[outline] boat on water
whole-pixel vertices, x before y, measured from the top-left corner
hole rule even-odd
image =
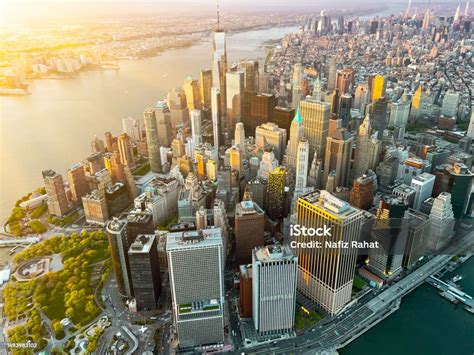
[[[456,282],[457,282],[463,279],[463,276],[459,275],[457,275],[453,277],[451,281],[455,283]]]
[[[467,306],[465,306],[464,309],[469,312],[469,313],[474,314],[474,308]]]

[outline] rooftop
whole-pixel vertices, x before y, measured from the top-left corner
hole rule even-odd
[[[151,234],[152,235],[143,235],[143,234],[137,236],[136,240],[132,243],[128,252],[130,254],[148,253],[150,250],[152,246],[155,239],[155,235]]]

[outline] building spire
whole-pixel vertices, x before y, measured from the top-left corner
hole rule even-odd
[[[219,1],[217,0],[217,6],[216,10],[217,14],[217,32],[221,31],[220,30],[220,19],[219,14],[220,16],[219,9]]]

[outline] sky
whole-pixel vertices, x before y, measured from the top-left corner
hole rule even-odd
[[[33,20],[62,19],[86,17],[90,19],[101,17],[154,15],[172,15],[176,14],[197,15],[209,15],[214,12],[217,0],[83,0],[0,0],[0,23],[30,22]],[[297,11],[326,8],[349,7],[371,4],[382,5],[387,3],[382,0],[219,0],[222,13],[250,12],[271,11]],[[431,0],[431,3],[449,2],[447,3],[459,2],[459,0]],[[428,0],[413,0],[413,5],[428,3]],[[391,3],[407,3],[408,0],[397,0]]]

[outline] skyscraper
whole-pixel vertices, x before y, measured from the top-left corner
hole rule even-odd
[[[240,67],[244,74],[244,90],[247,92],[258,92],[259,74],[259,64],[257,60],[242,60],[240,63]]]
[[[451,201],[451,194],[446,192],[441,192],[434,200],[429,216],[430,220],[430,235],[427,246],[429,250],[436,253],[448,244],[453,234],[455,222]]]
[[[290,135],[287,146],[285,156],[285,164],[296,170],[297,160],[298,148],[300,141],[304,136],[304,128],[302,123],[303,121],[299,109],[298,109],[291,124],[290,131]]]
[[[447,91],[444,96],[441,109],[441,114],[445,116],[458,118],[457,117],[457,115],[460,98],[460,94],[459,92]]]
[[[314,101],[313,99],[308,98],[300,102],[300,112],[304,129],[304,136],[308,139],[310,147],[310,157],[316,152],[318,157],[322,158],[324,156],[326,148],[326,140],[328,133],[330,114],[330,105],[327,103]]]
[[[364,83],[362,83],[357,85],[355,92],[353,103],[353,107],[360,110],[363,114],[365,111],[365,105],[367,105],[370,101],[368,84]]]
[[[202,144],[202,128],[201,130],[202,124],[201,112],[202,111],[194,109],[190,111],[191,121],[192,136],[193,142],[194,147],[196,147],[200,144]]]
[[[411,179],[411,187],[416,190],[415,199],[413,204],[413,208],[418,211],[420,211],[421,205],[427,198],[431,197],[432,192],[435,180],[435,176],[431,174],[427,173],[423,173]]]
[[[340,248],[301,248],[297,247],[296,252],[299,264],[298,289],[307,297],[314,301],[330,314],[336,314],[350,301],[357,254],[357,248],[344,249]],[[325,190],[312,192],[299,198],[297,208],[297,223],[308,228],[317,228],[326,226],[331,228],[330,236],[295,236],[297,242],[321,241],[324,245],[325,241],[337,242],[342,241],[350,243],[359,239],[363,215],[362,211],[335,197]]]
[[[274,169],[275,170],[269,172],[268,180],[267,199],[267,210],[266,210],[268,217],[274,220],[280,220],[286,217],[286,205],[285,190],[287,174],[287,168],[279,166]]]
[[[377,138],[382,140],[384,130],[385,130],[387,123],[387,117],[388,99],[384,97],[374,99],[371,105],[369,117],[370,117],[371,124],[375,131],[377,131]]]
[[[300,63],[295,63],[293,68],[292,87],[292,108],[296,110],[298,109],[302,96],[302,87],[303,71],[302,64]]]
[[[114,217],[112,220],[107,223],[106,230],[107,230],[112,260],[112,264],[118,288],[122,295],[128,298],[133,297],[133,289],[130,271],[130,267],[128,255],[128,250],[132,242],[129,238],[126,221]]]
[[[136,167],[135,166],[135,162],[132,144],[130,137],[125,133],[121,133],[118,139],[118,144],[121,163],[128,166],[130,168]]]
[[[222,124],[221,109],[220,100],[221,102],[220,90],[212,86],[211,93],[211,106],[212,116],[213,138],[215,149],[219,149],[222,142]]]
[[[354,73],[352,68],[344,68],[346,69],[338,70],[336,73],[336,87],[339,91],[339,95],[343,96],[342,95],[350,92],[350,90],[353,84],[354,77]]]
[[[374,188],[373,179],[366,175],[362,175],[354,180],[352,188],[350,194],[350,203],[351,205],[360,209],[368,210],[372,207],[374,194],[375,189]]]
[[[239,265],[244,264],[249,264],[252,259],[252,249],[259,246],[263,246],[264,242],[264,211],[252,199],[249,192],[245,191],[242,201],[235,206],[235,243],[236,247],[235,256],[236,263]]]
[[[365,174],[369,169],[374,171],[378,164],[380,157],[382,146],[381,141],[376,138],[370,122],[369,116],[367,114],[363,122],[359,127],[358,134],[356,138],[356,146],[354,154],[354,163],[351,175],[353,180]]]
[[[185,79],[183,85],[183,89],[185,93],[187,102],[187,106],[189,110],[201,110],[202,108],[200,90],[199,81],[195,80],[190,76]]]
[[[240,71],[238,72],[230,72],[226,73],[226,101],[227,123],[227,127],[230,132],[233,131],[236,123],[241,122],[244,105],[244,73]]]
[[[255,133],[255,140],[256,146],[263,149],[267,145],[271,146],[277,160],[281,161],[285,149],[285,145],[287,140],[287,133],[285,129],[280,128],[274,123],[269,122],[264,124],[257,127]]]
[[[373,104],[375,100],[376,100],[383,97],[385,95],[386,83],[385,79],[383,75],[379,74],[375,75],[372,81],[371,94],[371,100]]]
[[[82,163],[77,163],[70,168],[67,173],[72,200],[76,206],[82,204],[82,197],[86,195],[89,191],[89,189],[85,174],[84,167]]]
[[[185,92],[180,88],[175,88],[168,92],[167,97],[167,102],[170,112],[171,119],[171,123],[172,127],[176,127],[177,125],[181,125],[189,121],[189,111],[187,106],[187,102]]]
[[[230,149],[230,165],[231,169],[238,171],[240,177],[244,176],[243,175],[243,155],[242,151],[239,146],[233,145]]]
[[[200,345],[223,344],[224,340],[224,271],[223,242],[220,228],[213,228],[203,230],[172,233],[168,233],[166,248],[168,256],[172,303],[173,317],[180,349],[193,348]]]
[[[224,118],[227,115],[226,110],[226,81],[227,63],[226,40],[226,35],[224,31],[220,26],[219,7],[217,7],[217,25],[215,30],[213,33],[213,53],[212,76],[212,83],[213,87],[219,90],[220,94],[220,113]]]
[[[306,138],[300,140],[298,145],[296,170],[296,174],[295,193],[303,193],[306,191],[307,185],[308,172],[309,164],[309,143]]]
[[[131,245],[128,251],[128,256],[130,267],[130,274],[137,308],[139,311],[156,309],[161,291],[161,279],[156,236],[154,235],[139,235]]]
[[[142,128],[138,119],[132,117],[122,118],[122,122],[123,132],[124,132],[130,137],[133,142],[137,142],[142,140],[143,136],[142,135]]]
[[[298,259],[293,253],[289,246],[272,245],[271,246],[255,248],[252,252],[252,298],[252,313],[254,325],[257,332],[262,335],[269,334],[277,334],[292,333],[294,328],[296,303],[296,284],[298,268]]]
[[[69,202],[65,191],[64,182],[62,176],[58,174],[53,170],[49,169],[50,170],[44,170],[42,174],[45,186],[46,192],[48,196],[47,204],[49,213],[52,215],[59,217],[66,215],[70,210]]]
[[[405,213],[402,223],[402,234],[406,236],[406,246],[402,263],[403,267],[410,270],[418,260],[426,255],[427,244],[429,239],[430,225],[429,216],[412,209],[408,209]]]
[[[289,127],[289,121],[285,123],[285,120],[280,120],[281,116],[276,117],[275,114],[277,102],[275,95],[262,93],[262,94],[246,92],[244,94],[244,113],[242,119],[246,131],[249,135],[253,135],[257,126],[268,122],[272,122],[276,124],[281,128]],[[283,123],[283,127],[279,125],[279,122]]]
[[[162,173],[162,168],[160,150],[160,144],[158,138],[158,127],[154,108],[147,108],[144,112],[144,122],[145,126],[147,143],[148,151],[148,157],[151,171],[158,173]]]
[[[211,100],[212,78],[212,70],[208,69],[202,69],[200,72],[200,94],[202,106],[203,108],[210,109],[211,107]]]
[[[238,146],[241,150],[244,155],[245,155],[245,132],[243,123],[240,122],[236,124],[234,135],[234,144]]]
[[[324,181],[327,181],[328,174],[334,171],[336,172],[335,181],[336,187],[343,186],[347,187],[349,183],[350,162],[354,137],[344,128],[337,128],[332,136],[328,137],[327,140],[324,169]]]

